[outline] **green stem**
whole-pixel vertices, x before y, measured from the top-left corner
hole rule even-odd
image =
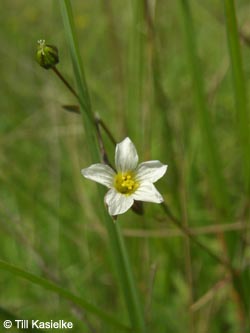
[[[15,327],[16,330],[18,330],[21,328],[17,328],[17,325],[18,321],[23,320],[19,317],[18,317],[14,314],[8,310],[0,306],[0,319],[1,317],[3,321],[7,319],[12,321],[13,325],[12,327]],[[25,329],[26,333],[35,333],[33,332],[42,333],[46,333],[46,331],[39,328],[35,328],[30,327],[26,328]],[[30,321],[32,320],[30,319],[26,319]],[[21,329],[22,331],[24,330],[22,329]]]
[[[133,0],[130,1],[132,13],[132,23],[128,34],[129,40],[127,61],[128,59],[127,68],[127,90],[126,121],[126,126],[128,132],[134,133],[134,142],[141,142],[142,137],[141,136],[142,132],[137,130],[138,124],[140,124],[142,120],[142,104],[143,78],[144,56],[144,36],[140,28],[143,26],[143,0]]]
[[[120,228],[118,223],[114,223],[108,214],[103,204],[100,207],[100,216],[105,224],[107,229],[110,240],[111,251],[115,266],[118,272],[119,281],[122,288],[130,319],[133,332],[144,333],[145,329],[143,314],[139,300],[131,267]],[[88,91],[87,85],[85,80],[84,73],[74,26],[72,9],[70,0],[61,0],[60,3],[67,38],[70,48],[73,66],[77,84],[77,88],[86,135],[86,139],[90,150],[93,163],[95,163],[100,159],[98,145],[96,135],[96,128]],[[104,193],[103,188],[99,187],[99,194],[100,202],[103,202]]]
[[[237,118],[238,134],[241,142],[242,152],[244,162],[242,163],[244,172],[245,182],[245,188],[247,193],[249,194],[250,188],[250,134],[249,120],[250,120],[247,104],[246,83],[243,71],[242,59],[240,45],[240,39],[238,31],[237,24],[234,2],[233,0],[224,0],[225,15],[226,21],[226,25],[228,40],[228,44],[230,55],[234,93],[236,114]]]
[[[216,206],[224,211],[227,210],[229,200],[225,182],[222,172],[222,170],[216,143],[213,132],[211,118],[206,101],[203,76],[197,50],[195,35],[195,31],[189,3],[189,0],[180,0],[182,12],[183,23],[185,32],[186,44],[188,63],[193,84],[194,99],[195,99],[198,122],[200,129],[202,141],[202,145],[204,152],[208,169],[208,177],[211,183],[211,188]]]
[[[120,323],[117,319],[103,311],[101,308],[98,308],[94,305],[79,297],[72,293],[68,290],[61,287],[53,282],[49,280],[33,274],[23,269],[8,263],[4,261],[0,260],[0,270],[4,270],[12,274],[16,277],[20,277],[30,282],[43,288],[43,289],[51,291],[68,300],[72,302],[78,306],[95,315],[102,319],[104,321],[124,331],[130,331],[130,329],[124,325]]]
[[[246,83],[244,75],[240,44],[240,36],[238,31],[236,13],[234,2],[234,0],[224,0],[224,5],[226,26],[232,73],[232,79],[234,94],[236,115],[237,119],[236,123],[240,145],[242,150],[242,160],[245,190],[248,199],[249,201],[250,187],[250,119],[248,107]],[[244,272],[246,279],[243,277],[242,281],[235,284],[235,288],[237,288],[243,299],[245,297],[249,283],[249,269]],[[250,302],[248,296],[245,303],[246,318],[248,319],[248,325],[250,326],[250,318],[249,314],[250,308]],[[243,234],[243,238],[246,234],[246,229]]]

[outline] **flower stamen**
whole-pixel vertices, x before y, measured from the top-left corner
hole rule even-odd
[[[138,181],[136,181],[134,176],[132,172],[128,172],[124,173],[118,173],[115,177],[114,181],[114,185],[117,191],[123,194],[131,195],[138,187],[139,185]]]

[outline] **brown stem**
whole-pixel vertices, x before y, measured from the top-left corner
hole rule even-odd
[[[64,77],[55,66],[53,67],[52,68],[52,69],[54,72],[61,80],[73,94],[79,101],[79,97],[76,92],[73,88]]]
[[[210,255],[210,257],[214,258],[216,261],[220,263],[228,269],[234,276],[236,272],[235,271],[231,264],[226,260],[225,259],[218,256],[214,253],[205,245],[196,239],[196,238],[188,228],[182,224],[181,223],[172,213],[166,203],[163,202],[162,205],[163,209],[173,223],[186,235],[190,238],[193,242],[194,243],[201,248]]]
[[[98,144],[100,149],[102,160],[103,163],[109,165],[110,165],[110,163],[108,159],[108,158],[104,145],[103,141],[101,136],[100,129],[97,122],[95,122],[97,134]]]
[[[114,137],[110,131],[107,126],[104,122],[99,116],[95,116],[95,120],[97,123],[97,124],[101,126],[104,131],[105,131],[109,138],[112,143],[116,146],[117,143]]]
[[[99,118],[99,116],[95,116],[95,124],[97,131],[97,136],[103,162],[111,166],[110,162],[108,161],[108,157],[106,152],[104,146],[99,126],[101,126],[106,133],[113,144],[116,145],[116,141],[107,126],[102,119]],[[74,89],[68,82],[56,67],[55,65],[52,69],[54,72],[66,86],[79,101],[79,97]],[[63,108],[69,111],[74,112],[79,114],[80,112],[78,106],[66,105],[64,105]]]
[[[238,304],[241,315],[241,316],[243,323],[242,325],[244,326],[244,322],[246,317],[246,309],[248,308],[247,301],[245,297],[245,294],[240,279],[239,271],[234,268],[229,261],[225,259],[218,256],[213,252],[205,245],[198,240],[196,238],[190,231],[188,228],[187,228],[174,216],[169,208],[166,203],[162,203],[162,205],[163,209],[172,222],[186,235],[198,246],[206,252],[214,259],[225,267],[229,272],[231,276],[232,280],[233,287],[237,295]]]

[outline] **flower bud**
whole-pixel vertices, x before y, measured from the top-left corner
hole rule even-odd
[[[54,45],[49,45],[45,43],[45,40],[38,40],[38,45],[36,55],[36,59],[40,66],[46,69],[49,69],[55,66],[59,61],[58,51],[57,47],[53,46]]]

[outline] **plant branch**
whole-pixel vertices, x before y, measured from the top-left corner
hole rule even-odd
[[[72,93],[79,101],[79,97],[74,89],[64,77],[61,73],[56,67],[57,66],[55,66],[51,68],[53,71],[60,79]]]
[[[185,226],[174,216],[169,208],[165,202],[164,202],[160,205],[162,205],[164,211],[172,222],[187,236],[198,246],[208,253],[210,257],[211,257],[228,269],[228,270],[234,274],[235,274],[235,271],[231,264],[225,259],[218,256],[214,253],[204,244],[198,240],[197,239],[194,234],[190,231],[190,229]]]

